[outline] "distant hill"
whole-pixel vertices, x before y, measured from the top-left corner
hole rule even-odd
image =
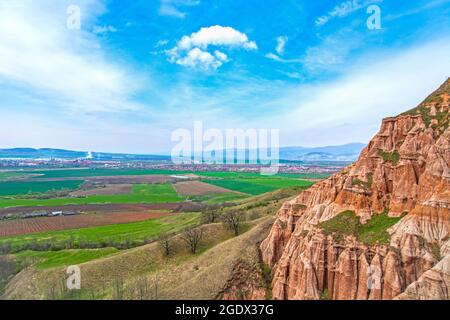
[[[15,148],[11,149],[0,149],[0,158],[13,159],[13,158],[24,159],[50,159],[54,158],[63,159],[69,159],[86,158],[88,153],[87,152],[83,152],[66,150],[45,148],[44,149],[22,148]]]
[[[304,147],[285,147],[280,149],[280,158],[284,160],[299,161],[355,161],[358,157],[365,145],[361,143],[352,143],[348,144],[335,146],[315,147],[310,148]]]
[[[55,159],[72,160],[81,159],[102,160],[106,161],[110,160],[119,161],[155,161],[170,160],[170,156],[150,155],[142,155],[109,153],[78,151],[46,148],[41,149],[25,148],[14,148],[12,149],[0,149],[0,159]]]
[[[40,149],[26,148],[14,148],[12,149],[0,149],[0,159],[61,159],[65,160],[90,159],[100,161],[170,161],[172,157],[163,155],[144,155],[94,152],[77,151],[58,149],[44,148]],[[286,147],[280,148],[280,159],[285,162],[293,161],[298,162],[315,162],[340,161],[351,162],[356,160],[364,145],[359,143],[353,143],[339,146],[331,146],[311,148],[303,147]]]

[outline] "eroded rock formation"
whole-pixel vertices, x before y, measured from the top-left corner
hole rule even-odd
[[[224,289],[219,294],[217,298],[221,300],[264,300],[266,296],[266,286],[262,278],[262,274],[258,267],[254,265],[252,266],[242,261],[238,261],[233,268],[231,277],[227,282]]]
[[[450,131],[449,126],[450,78],[441,87],[416,108],[396,117],[384,119],[380,130],[364,150],[357,162],[300,194],[297,198],[284,204],[280,211],[268,237],[261,245],[262,259],[273,269],[272,296],[277,299],[357,299],[430,298],[448,299],[449,285],[448,261],[450,252],[449,236],[450,226]],[[329,232],[320,226],[336,217],[344,211],[354,212],[363,226],[383,212],[388,216],[400,218],[396,224],[386,229],[387,241],[368,241],[357,234]],[[366,232],[380,232],[384,222],[379,222]]]

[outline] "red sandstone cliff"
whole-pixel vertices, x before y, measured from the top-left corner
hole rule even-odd
[[[268,237],[261,245],[262,258],[273,270],[272,294],[274,299],[394,299],[449,299],[450,295],[450,256],[450,131],[449,126],[450,78],[440,88],[416,108],[396,117],[384,119],[380,130],[364,150],[357,162],[301,194],[295,199],[284,204]],[[323,223],[338,218],[343,211],[354,211],[362,227],[384,212],[390,217],[401,217],[397,223],[386,230],[387,241],[366,241],[357,234],[339,234],[324,230]],[[378,230],[384,226],[380,223],[374,225],[373,230]],[[372,229],[366,228],[369,237]]]

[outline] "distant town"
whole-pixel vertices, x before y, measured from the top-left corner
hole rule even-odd
[[[263,165],[251,164],[213,164],[203,163],[175,164],[169,160],[128,161],[121,160],[117,161],[110,160],[104,161],[84,159],[0,159],[0,169],[8,170],[13,169],[34,169],[81,168],[92,168],[143,169],[166,170],[178,171],[223,172],[259,172]],[[338,171],[343,167],[349,164],[349,162],[338,161],[318,162],[282,161],[279,166],[279,173],[316,173],[330,174]]]

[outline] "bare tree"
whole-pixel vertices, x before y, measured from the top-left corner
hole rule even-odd
[[[241,214],[237,211],[230,211],[223,215],[223,221],[226,226],[231,230],[234,232],[235,236],[237,236],[240,234],[243,218],[244,218],[242,214]]]
[[[140,300],[158,300],[159,281],[160,281],[158,274],[150,278],[148,277],[142,277],[137,280],[134,285],[135,289],[135,291],[137,294],[137,298]]]
[[[137,296],[138,300],[144,300],[148,299],[149,293],[149,283],[146,277],[140,277],[140,278],[136,280],[135,284]]]
[[[206,223],[215,223],[219,216],[219,214],[216,210],[212,209],[207,209],[207,210],[202,212],[202,220]]]
[[[51,285],[48,290],[47,297],[46,299],[49,300],[57,300],[58,296],[57,291],[57,287],[53,285]]]
[[[159,244],[162,250],[164,255],[168,257],[169,256],[171,255],[173,251],[173,246],[171,237],[166,235],[167,236],[161,236],[159,240]]]
[[[159,275],[155,275],[153,279],[153,292],[152,299],[154,300],[158,300],[159,296],[158,297],[159,291],[159,284],[160,280],[158,276]]]
[[[201,241],[203,237],[203,230],[199,228],[191,228],[187,230],[182,234],[181,238],[186,242],[189,247],[191,253],[195,254],[197,251],[199,244]]]

